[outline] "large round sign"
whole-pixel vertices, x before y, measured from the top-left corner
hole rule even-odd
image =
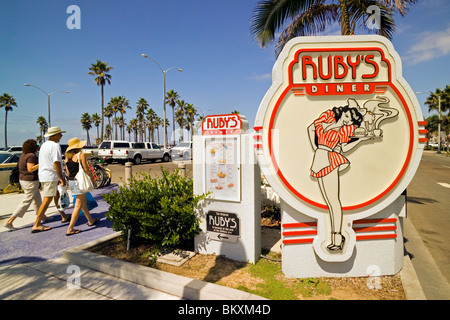
[[[352,220],[369,216],[383,209],[395,200],[404,191],[414,175],[421,158],[426,131],[421,128],[424,124],[419,104],[410,87],[402,77],[400,58],[389,41],[381,36],[344,36],[340,37],[301,37],[293,39],[287,44],[277,60],[273,69],[273,83],[260,104],[255,123],[257,157],[264,175],[283,201],[302,213],[318,219],[329,213],[331,220],[330,226],[333,240],[325,251],[345,252],[343,242],[345,238],[342,228],[342,215],[351,216]]]

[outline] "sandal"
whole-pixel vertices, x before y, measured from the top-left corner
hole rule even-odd
[[[69,236],[81,233],[83,231],[76,229],[75,228],[72,232],[68,233],[66,233],[66,236]]]
[[[65,223],[70,222],[71,218],[71,215],[66,215],[66,219],[64,221],[62,218],[61,223]]]
[[[100,218],[96,218],[92,224],[88,223],[87,225],[90,227],[91,227],[97,224],[100,220]]]
[[[39,229],[32,229],[31,233],[36,233],[48,231],[52,229],[51,227],[47,227],[42,225],[37,228]]]

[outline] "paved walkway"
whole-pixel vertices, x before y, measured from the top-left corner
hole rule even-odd
[[[51,300],[55,299],[86,300],[110,300],[114,299],[125,300],[179,300],[180,298],[157,290],[83,267],[70,265],[66,260],[61,257],[63,251],[103,237],[114,232],[111,227],[111,223],[104,217],[109,207],[100,195],[109,192],[118,186],[114,185],[91,192],[97,201],[99,206],[91,211],[92,216],[100,218],[100,222],[94,227],[87,226],[87,219],[81,215],[75,228],[82,230],[82,233],[69,237],[65,236],[68,224],[62,224],[60,215],[52,202],[46,214],[54,218],[44,224],[54,229],[45,232],[32,234],[31,228],[36,217],[34,210],[30,208],[23,218],[17,218],[13,225],[19,229],[10,233],[2,224],[9,218],[23,197],[22,193],[0,194],[0,300]],[[73,206],[65,211],[70,214]]]

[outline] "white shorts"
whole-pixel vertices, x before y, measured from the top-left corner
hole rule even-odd
[[[58,181],[45,182],[41,182],[42,188],[42,196],[45,197],[55,197],[57,194],[57,187],[59,183],[59,179]]]

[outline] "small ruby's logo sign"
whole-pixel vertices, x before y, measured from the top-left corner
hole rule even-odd
[[[202,124],[202,135],[221,135],[240,134],[242,131],[242,122],[240,118],[237,114],[229,114],[225,115],[220,115],[206,116]]]
[[[256,119],[255,128],[257,140],[255,147],[262,172],[283,201],[302,214],[318,220],[307,227],[313,226],[312,230],[303,231],[292,229],[301,225],[286,224],[283,242],[287,246],[297,243],[312,243],[316,254],[322,259],[328,261],[346,261],[352,254],[357,238],[354,225],[385,208],[400,196],[414,175],[421,157],[425,139],[418,127],[424,124],[417,100],[402,76],[400,59],[389,41],[379,36],[352,36],[348,37],[307,37],[297,38],[288,43],[275,64],[273,74],[274,82],[261,103]],[[395,229],[386,233],[376,234],[374,239],[396,239]]]

